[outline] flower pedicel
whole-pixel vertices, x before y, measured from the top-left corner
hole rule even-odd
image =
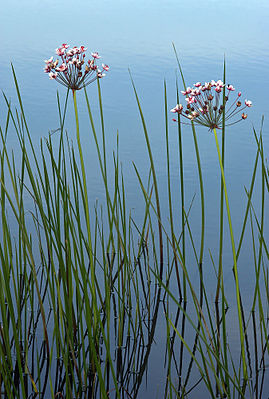
[[[108,71],[109,69],[108,65],[102,64],[102,69],[99,69],[95,61],[100,58],[98,52],[91,53],[92,59],[85,61],[85,53],[87,49],[83,46],[70,48],[66,43],[56,49],[56,53],[61,59],[60,64],[58,59],[53,60],[53,57],[45,61],[45,65],[44,72],[49,74],[49,78],[52,80],[54,79],[61,84],[75,91],[87,86],[95,80],[104,77],[105,75],[104,71]]]
[[[180,114],[182,116],[193,122],[207,127],[211,130],[221,128],[223,112],[224,112],[224,106],[220,100],[223,96],[222,92],[225,85],[221,80],[216,81],[212,80],[211,82],[207,82],[203,85],[199,82],[195,83],[193,88],[188,87],[186,90],[180,92],[186,97],[187,105],[185,110],[183,104],[177,104],[171,111],[171,112]],[[238,93],[236,98],[228,108],[226,103],[229,101],[230,93],[236,89],[230,84],[226,86],[227,94],[224,99],[225,109],[225,123],[228,122],[227,127],[247,118],[247,115],[241,110],[252,106],[252,102],[246,99],[244,105],[245,106],[241,107],[242,103],[238,100],[241,96],[241,92]],[[232,121],[238,114],[242,114],[240,118]],[[173,121],[177,121],[175,118]]]

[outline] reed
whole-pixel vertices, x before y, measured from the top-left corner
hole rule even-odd
[[[246,204],[239,237],[235,237],[225,170],[225,143],[226,127],[225,90],[222,97],[224,108],[221,121],[221,147],[216,128],[211,129],[217,151],[220,174],[219,245],[217,256],[210,252],[211,266],[215,271],[214,305],[206,281],[209,268],[204,253],[207,229],[204,185],[197,126],[191,121],[194,152],[197,166],[200,203],[200,232],[197,239],[191,217],[196,195],[188,202],[185,195],[186,182],[184,178],[183,117],[179,112],[177,118],[178,158],[177,199],[171,183],[170,127],[168,110],[169,96],[165,80],[163,103],[167,177],[167,203],[161,203],[160,186],[150,135],[135,82],[131,80],[150,167],[145,179],[138,164],[133,164],[138,189],[141,193],[142,223],[138,224],[128,206],[128,195],[119,152],[120,135],[118,131],[112,155],[106,144],[105,113],[100,82],[97,78],[97,92],[101,129],[96,128],[89,94],[85,87],[81,92],[67,90],[63,100],[57,92],[59,129],[40,141],[38,146],[33,144],[15,71],[12,67],[19,107],[15,109],[5,95],[6,113],[0,132],[0,192],[1,214],[0,263],[0,396],[4,398],[138,398],[142,396],[166,398],[188,398],[203,395],[213,398],[240,398],[261,397],[266,386],[267,365],[269,351],[268,334],[268,267],[269,255],[267,231],[265,225],[269,186],[269,174],[263,142],[263,120],[259,135],[254,128],[253,133],[257,145],[249,188],[245,188]],[[244,306],[244,291],[240,285],[241,268],[240,255],[244,239],[251,243],[254,281],[248,296],[251,300],[251,310]],[[152,388],[146,390],[145,383],[151,371],[156,341],[163,352],[163,381],[157,394]],[[87,145],[82,141],[79,111],[84,105],[90,120],[86,131],[92,135],[99,165],[93,165],[86,155]],[[92,186],[87,173],[91,166],[99,170],[103,187],[103,201],[91,201]],[[223,263],[224,226],[229,228],[232,267]],[[239,352],[233,351],[229,331],[235,316],[238,326]],[[235,303],[227,289],[223,270],[228,267],[235,282]],[[179,87],[187,88],[177,53],[179,71],[174,95],[179,104]],[[67,132],[66,118],[70,106],[75,120],[75,132]],[[11,134],[16,136],[18,146],[15,154],[7,145]],[[226,78],[226,67],[224,62],[223,82]],[[70,138],[72,134],[76,138],[74,146]],[[226,206],[227,222],[223,214]],[[260,183],[260,193],[255,189]],[[112,171],[113,181],[109,180]]]

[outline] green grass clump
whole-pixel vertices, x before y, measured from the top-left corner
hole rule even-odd
[[[206,218],[203,173],[195,124],[191,126],[198,173],[201,225],[199,237],[194,236],[190,217],[194,199],[188,204],[185,198],[183,128],[178,118],[178,181],[179,203],[174,199],[172,190],[167,86],[164,82],[164,126],[167,168],[167,204],[162,204],[156,166],[146,122],[135,83],[131,80],[142,126],[150,167],[145,182],[138,165],[133,164],[143,204],[143,219],[140,226],[127,207],[128,199],[120,158],[118,133],[111,163],[105,140],[105,126],[100,83],[97,81],[101,130],[99,138],[86,88],[83,95],[89,119],[89,130],[93,136],[99,164],[93,166],[99,169],[103,184],[104,203],[90,203],[89,194],[92,190],[87,173],[90,166],[82,145],[76,92],[66,94],[63,105],[57,92],[57,102],[60,130],[55,134],[49,134],[36,149],[28,127],[15,71],[12,67],[19,105],[15,110],[4,94],[7,110],[4,124],[1,128],[0,165],[1,198],[0,279],[0,395],[6,398],[120,398],[156,397],[157,391],[145,386],[156,344],[159,352],[163,351],[163,381],[157,392],[160,398],[188,398],[200,393],[212,398],[241,398],[262,397],[266,379],[268,355],[268,267],[269,253],[265,231],[266,203],[269,190],[269,171],[265,160],[262,131],[253,131],[257,146],[251,181],[246,193],[246,205],[238,244],[234,233],[225,173],[225,122],[221,131],[221,147],[215,128],[213,134],[217,150],[220,174],[219,243],[217,259],[210,253],[216,283],[213,304],[206,282],[208,270],[204,260],[206,228]],[[251,309],[245,309],[240,280],[239,256],[244,238],[252,244],[251,252],[255,279],[248,297],[252,299]],[[232,261],[230,268],[235,284],[235,303],[230,297],[224,277],[223,250],[225,224],[230,234]],[[64,124],[71,100],[76,126],[76,143],[74,147]],[[230,324],[235,318],[238,326],[238,351],[233,353],[234,344],[230,340]],[[256,180],[262,185],[259,212],[252,203]],[[16,154],[8,149],[9,134],[15,134],[18,144]],[[176,83],[176,98],[179,103],[179,82]],[[180,63],[179,76],[186,88]],[[113,172],[113,183],[108,177],[108,170]],[[224,83],[226,75],[224,63]]]

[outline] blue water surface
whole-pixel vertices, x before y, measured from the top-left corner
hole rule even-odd
[[[226,175],[236,238],[240,232],[247,197],[243,186],[249,187],[256,151],[253,127],[259,132],[262,118],[264,114],[264,144],[267,157],[269,146],[268,119],[269,115],[269,50],[268,46],[269,28],[269,3],[265,0],[207,0],[190,2],[181,0],[119,0],[98,2],[89,0],[42,0],[10,0],[1,6],[0,25],[0,88],[14,104],[18,104],[12,77],[10,62],[14,66],[21,91],[26,115],[34,142],[37,146],[41,137],[48,137],[48,132],[59,127],[56,103],[57,89],[63,102],[66,91],[43,72],[44,60],[55,54],[55,48],[64,43],[86,46],[89,51],[98,51],[102,56],[101,61],[110,65],[110,70],[101,82],[105,120],[107,148],[110,154],[115,147],[117,131],[119,135],[120,156],[123,166],[128,196],[128,205],[139,220],[144,214],[137,201],[139,188],[132,164],[133,160],[145,179],[148,173],[148,159],[142,127],[132,86],[130,74],[135,82],[147,125],[155,161],[164,215],[168,219],[167,190],[167,176],[164,119],[164,79],[167,85],[168,109],[176,105],[176,77],[182,90],[182,84],[172,43],[176,48],[183,70],[186,83],[190,87],[196,82],[222,79],[224,56],[226,61],[226,81],[242,92],[242,100],[249,99],[253,102],[246,121],[227,129],[226,148]],[[212,275],[208,248],[217,253],[218,240],[219,194],[220,177],[215,146],[214,137],[205,127],[197,130],[205,187],[207,226],[205,266]],[[184,172],[186,188],[186,203],[190,204],[192,197],[196,197],[190,219],[193,223],[193,233],[199,246],[200,219],[199,184],[192,135],[190,127],[183,127]],[[171,156],[171,177],[175,205],[179,201],[177,129],[169,113],[169,132]],[[86,155],[97,161],[96,153],[90,131],[83,92],[78,92],[78,98],[82,137]],[[97,197],[103,198],[103,190],[99,174],[93,168],[89,168],[88,176],[94,189],[89,195],[93,204]],[[96,123],[100,128],[96,83],[87,88]],[[67,122],[68,135],[75,141],[73,109],[70,101]],[[227,278],[233,285],[230,244],[227,238],[225,255],[228,261]],[[6,114],[4,100],[0,98],[0,119],[2,124]],[[247,289],[249,282],[248,273],[242,273],[242,282]],[[11,147],[17,145],[15,136],[9,138]],[[158,369],[153,379],[158,380]],[[261,188],[257,179],[257,191]],[[157,350],[154,357],[160,356]],[[258,201],[255,208],[259,211]]]
[[[226,80],[242,92],[242,100],[251,99],[253,103],[246,121],[227,129],[226,150],[227,179],[231,185],[230,199],[233,205],[235,222],[241,219],[242,203],[246,198],[243,187],[249,185],[256,149],[255,139],[252,133],[253,125],[258,132],[264,114],[264,145],[268,149],[268,101],[269,75],[268,28],[269,2],[260,0],[256,2],[239,0],[235,1],[195,1],[190,4],[179,0],[155,1],[104,1],[100,2],[84,1],[20,1],[11,0],[5,4],[1,13],[0,33],[1,39],[0,87],[13,102],[17,104],[10,64],[13,63],[22,94],[25,111],[34,142],[38,144],[41,137],[46,137],[49,131],[59,127],[56,103],[56,90],[64,100],[66,89],[53,81],[43,72],[44,60],[55,54],[55,48],[65,42],[72,46],[84,44],[91,51],[100,51],[102,62],[109,64],[111,69],[101,82],[106,126],[106,136],[108,152],[115,148],[116,136],[119,131],[120,154],[128,184],[130,207],[135,206],[137,199],[137,180],[131,162],[137,163],[140,171],[148,176],[148,160],[143,133],[130,77],[131,72],[138,92],[149,132],[162,192],[166,192],[167,180],[164,125],[164,78],[167,84],[168,108],[172,108],[176,103],[175,83],[178,72],[176,59],[172,44],[176,47],[183,70],[186,84],[191,86],[195,82],[222,79],[224,55],[226,60]],[[218,214],[218,190],[219,174],[214,140],[205,127],[198,134],[199,145],[207,196],[211,199],[208,218],[210,236],[210,220],[213,225]],[[191,132],[186,126],[183,131],[184,141],[184,163],[187,197],[190,202],[194,193],[198,194],[197,169]],[[87,150],[94,159],[96,154],[90,132],[83,92],[78,92],[78,98],[81,122],[85,130],[81,136]],[[170,114],[169,127],[171,158],[171,178],[176,180],[178,176],[178,155],[177,130]],[[88,91],[97,125],[99,121],[96,83]],[[97,191],[92,194],[93,202],[103,191],[97,179],[97,172],[93,170],[88,171]],[[67,127],[70,137],[74,138],[74,122],[72,106],[70,101]],[[5,108],[1,106],[1,120],[5,114]],[[10,144],[16,139],[10,136]]]

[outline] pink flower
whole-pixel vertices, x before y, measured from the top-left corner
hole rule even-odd
[[[73,57],[69,62],[74,65],[76,65],[78,63],[78,59],[75,57]]]
[[[73,49],[71,49],[67,52],[66,53],[67,57],[73,57],[74,53]]]
[[[97,65],[94,64],[95,60],[96,59],[93,59],[88,61],[89,67],[91,70],[97,70]]]
[[[73,54],[78,54],[80,50],[79,49],[77,46],[74,46],[73,49]]]
[[[224,83],[220,80],[219,79],[216,83],[216,85],[222,88],[224,87]]]
[[[108,71],[109,70],[109,66],[105,64],[102,64],[102,66],[103,70]]]
[[[47,64],[49,64],[53,61],[53,57],[50,57],[50,59],[46,60],[43,61]]]
[[[222,89],[220,86],[217,86],[215,89],[216,92],[219,93],[223,90]]]
[[[229,84],[227,87],[227,90],[232,91],[234,91],[236,89],[233,87],[234,86]]]
[[[68,46],[65,42],[63,45],[62,43],[62,48],[66,49],[69,48],[69,44]]]
[[[49,77],[52,81],[52,79],[56,79],[57,77],[57,72],[51,72],[49,73]]]
[[[64,63],[57,68],[56,69],[57,72],[63,72],[67,70],[67,67],[65,63]]]
[[[95,53],[91,53],[92,57],[96,59],[99,59],[100,57],[98,53],[99,52],[93,52]]]
[[[245,100],[245,104],[247,107],[251,107],[252,106],[252,102],[249,100]]]
[[[202,89],[203,90],[210,90],[212,85],[210,84],[212,83],[206,82],[205,83]]]
[[[185,99],[188,103],[189,104],[194,104],[192,103],[196,102],[195,98],[193,97],[188,97]]]
[[[45,69],[44,67],[44,72],[47,73],[51,71],[51,67],[48,65],[46,65]]]
[[[183,109],[183,105],[181,104],[177,104],[174,108],[170,110],[170,112],[177,113],[181,114],[179,113],[181,113]]]
[[[60,47],[55,50],[55,51],[58,56],[60,56],[64,55],[65,49],[61,47]]]
[[[184,96],[191,93],[192,89],[189,87],[187,87],[186,91],[181,91],[181,92]]]
[[[191,96],[199,96],[201,92],[199,92],[201,91],[197,89],[193,89],[191,92]]]
[[[198,82],[193,85],[196,87],[200,87],[201,86],[201,82]]]

